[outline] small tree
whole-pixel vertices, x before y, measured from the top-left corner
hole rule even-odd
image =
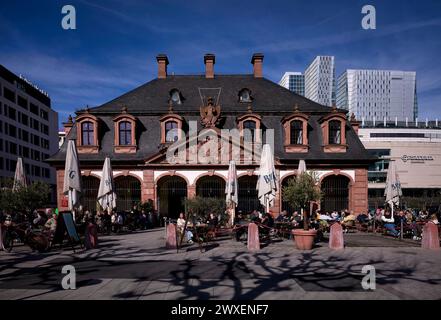
[[[282,189],[284,199],[293,207],[299,207],[303,210],[304,230],[309,230],[309,214],[307,209],[310,205],[310,201],[318,201],[322,198],[322,194],[317,185],[317,176],[313,173],[309,173],[305,172],[289,180],[287,185],[283,187],[283,191]]]
[[[187,208],[189,212],[194,219],[205,220],[207,219],[211,212],[217,216],[221,215],[220,223],[224,223],[228,218],[227,214],[225,213],[226,207],[224,199],[212,198],[206,198],[198,196],[190,199],[186,199],[185,202]]]
[[[12,187],[8,183],[4,184],[0,191],[0,209],[1,209],[8,213],[31,212],[36,209],[40,208],[47,204],[49,200],[50,191],[50,187],[45,183],[37,181],[33,183],[26,187],[21,188],[16,191],[12,191]]]

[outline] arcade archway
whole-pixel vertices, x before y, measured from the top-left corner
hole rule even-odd
[[[181,177],[177,176],[166,176],[159,179],[157,183],[157,207],[161,216],[163,216],[175,219],[178,218],[180,212],[185,212],[185,200],[187,197],[187,184],[185,180]]]

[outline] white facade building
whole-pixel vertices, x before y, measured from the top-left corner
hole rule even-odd
[[[441,121],[435,121],[409,122],[386,122],[385,126],[383,122],[377,123],[367,122],[359,129],[358,134],[361,141],[371,155],[379,157],[378,161],[369,168],[368,176],[369,207],[373,207],[384,204],[384,194],[385,184],[389,162],[394,160],[403,191],[402,205],[409,207],[439,207],[441,203]]]
[[[380,70],[347,70],[338,78],[337,101],[337,107],[349,110],[349,113],[354,113],[357,119],[361,120],[376,121],[382,121],[385,117],[387,121],[412,121],[416,120],[418,111],[416,89],[416,72]]]
[[[285,72],[283,76],[279,82],[279,86],[280,85],[293,92],[300,95],[305,96],[305,79],[304,75],[300,72]]]
[[[323,105],[330,106],[335,105],[335,65],[333,56],[317,56],[310,65],[309,65],[304,74],[305,78],[305,97]]]

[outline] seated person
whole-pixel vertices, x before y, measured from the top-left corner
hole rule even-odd
[[[432,214],[430,217],[430,221],[429,219],[428,223],[432,223],[436,225],[440,225],[439,224],[438,218],[436,214]]]
[[[184,229],[187,225],[187,227],[191,226],[191,223],[189,221],[186,225],[186,221],[185,216],[183,212],[182,211],[179,215],[179,217],[177,220],[177,229],[180,235],[182,236],[184,232]],[[191,231],[187,230],[185,230],[185,237],[187,242],[191,244],[191,243],[193,243],[192,237],[193,239],[193,234]]]
[[[331,218],[334,220],[338,220],[340,217],[339,213],[337,211],[333,211],[331,215]]]
[[[261,218],[262,214],[256,210],[253,210],[250,216],[250,219],[252,222],[259,223],[261,222]]]
[[[328,212],[324,213],[318,213],[317,218],[318,220],[322,220],[324,221],[329,220],[333,220],[331,216],[330,216]]]
[[[341,222],[343,229],[348,230],[348,229],[346,228],[355,226],[355,222],[356,218],[353,214],[353,213],[346,212],[342,218],[342,222]]]
[[[277,222],[286,222],[288,219],[288,215],[286,210],[283,210],[280,214],[275,220]]]
[[[259,225],[259,231],[264,235],[268,235],[272,227],[273,229],[274,224],[274,220],[271,214],[266,213],[262,214],[261,225],[260,227]]]
[[[218,224],[218,218],[212,213],[209,214],[209,218],[207,222],[207,223],[209,227],[209,229],[213,229],[217,228]]]
[[[48,219],[44,225],[44,230],[45,232],[49,237],[51,240],[54,235],[57,227],[57,215],[54,213],[51,218]]]
[[[261,223],[266,226],[270,228],[272,228],[274,225],[274,219],[271,214],[266,213],[262,215],[262,218]]]
[[[357,221],[361,224],[365,224],[368,223],[369,219],[368,215],[367,214],[363,212],[364,213],[360,213],[357,217]]]
[[[40,212],[35,210],[34,212],[35,218],[33,221],[33,225],[37,227],[44,226],[46,222],[47,219],[43,212]]]
[[[243,222],[244,222],[245,218],[242,212],[243,211],[238,211],[237,216],[236,214],[234,220],[235,224],[239,224]]]
[[[401,234],[396,229],[396,228],[394,219],[389,211],[387,211],[383,214],[385,215],[382,215],[381,220],[385,229],[394,236],[397,237]]]
[[[298,211],[294,211],[294,212],[291,218],[291,221],[294,227],[300,226],[301,222],[302,222],[302,218]]]

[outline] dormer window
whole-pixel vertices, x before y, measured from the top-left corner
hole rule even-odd
[[[168,142],[173,142],[177,141],[179,137],[178,134],[178,123],[175,121],[169,121],[165,122],[165,141]]]
[[[116,116],[113,120],[115,133],[114,134],[114,149],[115,153],[136,153],[137,146],[135,138],[136,130],[136,118],[128,113],[126,107],[124,107],[120,115]]]
[[[172,106],[170,104],[169,109],[169,113],[163,116],[159,119],[161,124],[161,144],[169,144],[177,141],[181,138],[182,130],[183,118],[180,116],[174,113]]]
[[[329,121],[329,143],[338,145],[341,144],[341,122],[338,120],[331,120],[333,121]]]
[[[285,152],[290,153],[304,153],[308,152],[309,148],[308,139],[308,124],[309,116],[299,111],[297,105],[291,115],[287,116],[282,119],[282,124],[284,128],[284,144]]]
[[[323,117],[319,120],[321,124],[323,143],[324,143],[323,148],[324,152],[331,153],[342,153],[346,152],[347,148],[346,139],[346,117],[345,113],[339,111],[333,106],[332,112]]]
[[[254,142],[255,138],[256,126],[256,121],[251,120],[247,120],[243,122],[243,124],[244,140]]]
[[[133,144],[132,143],[132,127],[130,122],[128,121],[122,121],[120,122],[119,123],[119,145],[124,146]]]
[[[79,153],[97,153],[99,148],[98,135],[98,118],[93,115],[89,113],[89,109],[86,109],[84,113],[80,114],[76,119],[77,137],[77,147]]]
[[[180,90],[174,89],[170,91],[170,100],[173,104],[178,105],[180,105],[182,102],[182,97],[179,91]]]
[[[290,144],[293,145],[302,145],[303,143],[303,122],[299,120],[292,120],[290,124]]]
[[[239,93],[239,102],[244,103],[248,103],[252,102],[251,91],[248,89],[242,89]]]
[[[93,123],[89,121],[86,121],[81,123],[81,129],[82,141],[81,145],[86,146],[90,146],[94,145],[94,128]]]
[[[254,143],[261,143],[262,139],[263,132],[260,130],[262,129],[261,122],[261,116],[252,112],[252,108],[250,104],[248,107],[248,113],[237,118],[238,126],[240,133],[241,137],[246,141]]]

